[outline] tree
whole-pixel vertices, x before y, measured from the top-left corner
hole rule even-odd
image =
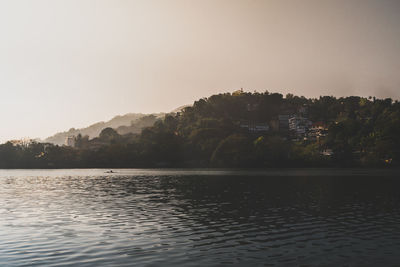
[[[109,127],[103,129],[100,134],[99,137],[100,140],[108,142],[115,142],[119,140],[120,139],[120,135],[113,129]]]
[[[233,134],[224,139],[220,142],[212,155],[211,159],[211,163],[213,166],[224,167],[245,167],[253,165],[254,156],[252,144],[248,137],[244,135],[238,134]]]

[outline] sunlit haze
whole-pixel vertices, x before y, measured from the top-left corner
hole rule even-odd
[[[87,126],[95,122],[107,120],[118,114],[167,112],[200,98],[223,92],[231,92],[237,89],[291,93],[312,97],[323,95],[347,96],[354,95],[400,98],[400,1],[336,0],[296,1],[206,0],[198,1],[176,0],[163,1],[49,0],[0,0],[0,119],[1,123],[0,142],[23,137],[44,138],[60,131]]]

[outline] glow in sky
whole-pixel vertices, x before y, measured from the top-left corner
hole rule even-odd
[[[338,0],[275,0],[200,0],[137,1],[114,0],[0,0],[0,141],[29,136],[43,138],[71,127],[79,128],[122,114],[132,112],[148,113],[172,110],[181,105],[188,104],[201,97],[242,88],[248,90],[288,92],[308,96],[331,95],[356,95],[400,98],[400,1]]]

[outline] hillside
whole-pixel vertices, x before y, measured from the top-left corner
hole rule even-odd
[[[65,139],[69,136],[77,136],[79,133],[83,136],[87,135],[91,139],[99,136],[100,133],[103,129],[108,127],[116,129],[120,134],[135,133],[139,133],[142,128],[150,126],[155,122],[155,120],[163,117],[165,113],[150,114],[152,115],[137,113],[127,113],[129,114],[115,116],[115,117],[108,121],[95,123],[87,127],[78,129],[72,128],[67,131],[58,133],[45,139],[44,142],[52,143],[54,144],[61,145],[65,143]]]
[[[400,104],[397,100],[356,97],[341,97],[323,96],[313,99],[286,94],[286,98],[280,93],[250,93],[241,91],[216,95],[200,99],[191,106],[185,107],[179,112],[166,114],[162,116],[137,114],[127,125],[117,127],[112,123],[100,132],[99,137],[90,138],[79,135],[71,146],[56,146],[34,142],[26,145],[16,145],[10,142],[0,146],[0,168],[76,168],[169,167],[255,167],[259,168],[280,167],[400,167]],[[96,127],[103,128],[108,123],[99,123]],[[113,121],[123,121],[120,116]],[[78,129],[67,133],[79,133]]]

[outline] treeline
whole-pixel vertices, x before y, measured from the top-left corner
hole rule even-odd
[[[261,167],[400,167],[400,103],[391,99],[382,99],[354,97],[346,97],[338,98],[326,96],[314,100],[289,94],[285,96],[277,93],[249,93],[238,91],[234,93],[220,94],[198,100],[191,107],[187,107],[177,114],[166,115],[164,119],[156,121],[152,127],[147,127],[139,134],[120,135],[114,129],[108,128],[104,129],[98,138],[90,139],[84,136],[76,136],[75,147],[68,147],[42,143],[33,143],[23,146],[7,143],[0,146],[0,168],[92,168],[96,167],[111,168],[134,167]],[[279,115],[292,115],[300,113],[311,121],[326,125],[327,135],[314,140],[308,138],[294,139],[291,133],[273,125],[279,125]],[[243,126],[243,122],[253,122],[268,123],[271,128],[267,131],[250,131]]]

